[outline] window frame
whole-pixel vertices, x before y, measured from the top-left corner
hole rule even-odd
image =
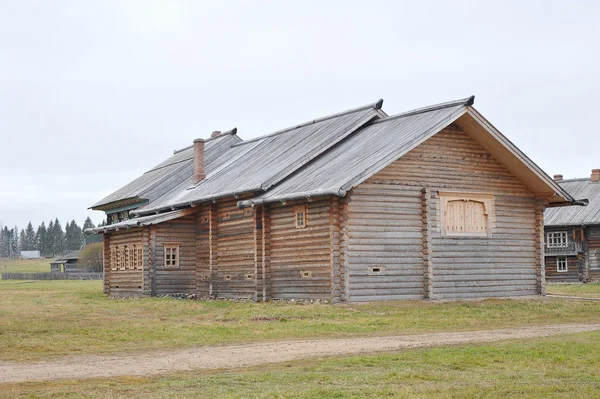
[[[440,231],[442,236],[451,237],[480,238],[487,238],[492,237],[493,230],[495,226],[496,215],[495,214],[495,195],[487,193],[463,192],[445,192],[441,191],[438,192],[439,202],[439,213]],[[446,226],[446,211],[448,207],[448,203],[455,201],[469,201],[482,203],[484,208],[484,213],[487,217],[486,224],[486,232],[463,232],[447,231]]]
[[[551,232],[547,232],[546,235],[546,248],[567,248],[569,244],[568,233],[567,231],[555,231]],[[556,243],[556,239],[557,235],[561,237],[561,241],[560,239],[562,245],[557,245]],[[562,237],[564,237],[564,241],[563,242]]]
[[[564,273],[568,272],[568,258],[565,256],[559,256],[558,255],[556,265],[557,263],[557,272],[560,273]],[[564,269],[562,271],[561,268],[561,264],[564,264]]]
[[[304,205],[297,205],[293,207],[294,213],[293,212],[294,218],[294,226],[298,229],[303,229],[307,227],[307,221],[308,219],[307,214],[308,208],[306,204],[302,204]],[[299,217],[300,214],[302,214],[301,219]],[[302,220],[302,223],[299,223],[299,220]]]
[[[164,243],[163,246],[163,260],[165,268],[180,268],[180,245],[175,243]],[[168,253],[170,250],[170,255],[173,255],[173,249],[175,252],[175,261],[173,265],[172,260],[172,256],[168,263],[167,258]]]

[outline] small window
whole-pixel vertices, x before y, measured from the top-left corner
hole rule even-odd
[[[546,248],[563,248],[568,246],[567,235],[567,231],[563,231],[559,232],[551,232],[547,233],[546,240]]]
[[[568,272],[568,265],[567,258],[565,257],[557,257],[557,272]]]
[[[246,277],[247,280],[251,280],[253,279],[253,275],[251,274],[247,274]]]
[[[139,245],[134,245],[132,251],[133,252],[132,257],[133,261],[132,262],[132,268],[135,269],[143,269],[143,248],[142,246],[138,244]]]
[[[306,279],[311,278],[312,276],[312,272],[310,271],[302,271],[301,274],[301,278]]]
[[[382,274],[384,270],[385,269],[381,266],[369,266],[369,274],[375,275]]]
[[[209,280],[209,275],[204,275],[203,278],[203,280]]]
[[[173,245],[169,244],[164,246],[164,263],[165,267],[179,267],[179,246],[177,245]]]
[[[228,213],[224,213],[222,219],[223,220],[230,220],[231,218],[231,213],[227,212]]]
[[[245,208],[244,211],[244,216],[252,216],[254,213],[252,208]]]
[[[123,252],[123,248],[121,248],[117,246],[116,248],[115,246],[116,258],[115,265],[116,269],[121,270],[125,270],[124,265]]]
[[[201,224],[208,224],[209,222],[209,217],[207,216],[202,216],[201,219]]]
[[[294,219],[295,227],[298,228],[305,228],[307,224],[307,209],[306,205],[301,205],[299,206],[294,206]]]
[[[117,252],[116,247],[111,247],[110,252],[110,266],[111,270],[117,270],[117,258],[116,254]]]
[[[230,274],[226,274],[225,276],[225,280],[231,280],[231,275]]]

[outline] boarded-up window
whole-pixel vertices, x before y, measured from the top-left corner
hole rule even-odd
[[[307,223],[306,224],[307,218],[307,209],[306,205],[300,205],[298,206],[294,206],[294,219],[295,227],[298,228],[305,228]]]
[[[164,263],[165,267],[179,267],[179,246],[170,244],[164,246]]]
[[[451,236],[489,236],[491,233],[491,229],[493,217],[493,197],[489,195],[479,194],[440,193],[441,216],[442,230],[443,234]]]

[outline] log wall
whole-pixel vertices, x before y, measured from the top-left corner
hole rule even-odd
[[[255,272],[255,217],[253,208],[237,209],[237,199],[219,201],[216,205],[216,263],[217,267],[213,274],[213,295],[224,298],[254,298],[256,289]]]
[[[549,282],[580,282],[579,261],[577,256],[567,256],[567,272],[557,272],[557,256],[545,256],[545,266],[546,280]]]
[[[116,247],[121,247],[125,245],[142,245],[143,241],[143,233],[142,228],[137,228],[133,229],[117,231],[105,236],[105,252],[104,259],[105,281],[106,293],[115,296],[140,296],[144,295],[144,278],[143,269],[112,270],[111,259],[111,250]],[[147,253],[148,248],[144,245],[144,253]]]
[[[348,220],[345,230],[347,237],[347,251],[344,257],[347,267],[349,301],[354,302],[381,300],[416,299],[424,299],[424,276],[421,189],[388,184],[379,181],[377,184],[365,183],[356,188],[351,195],[348,206]]]
[[[543,254],[541,250],[543,235],[541,224],[543,208],[525,185],[456,125],[451,125],[366,181],[351,194],[349,230],[349,246],[350,300],[362,300],[424,297],[424,269],[430,285],[429,298],[463,298],[497,296],[533,295],[543,290]],[[439,191],[484,193],[494,195],[495,220],[489,237],[449,237],[442,233]],[[373,264],[388,265],[386,269],[394,272],[393,276],[382,276],[378,286],[366,268]],[[423,220],[431,225],[430,237],[425,237],[422,233]],[[423,201],[429,202],[427,220],[423,218]],[[423,251],[431,253],[429,267],[423,258]],[[423,245],[423,238],[431,240],[430,249]],[[429,190],[431,198],[424,198],[422,189]]]
[[[156,232],[154,242],[153,254],[154,260],[154,285],[152,293],[154,295],[181,293],[186,293],[191,294],[196,292],[196,215],[189,215],[180,218],[155,225]],[[175,245],[179,246],[179,265],[174,267],[172,266],[165,266],[164,253],[164,249],[166,245]]]
[[[332,262],[337,261],[336,247],[332,253],[332,240],[336,240],[339,235],[339,230],[336,235],[331,229],[330,219],[337,224],[337,212],[333,213],[331,201],[328,197],[307,203],[307,220],[305,228],[295,228],[295,219],[294,206],[299,203],[288,203],[284,206],[280,203],[271,204],[269,208],[270,222],[270,282],[272,298],[323,299],[332,301],[333,291],[332,279],[333,269]]]
[[[593,281],[600,281],[600,227],[595,227],[587,229],[586,235],[588,251],[588,259],[587,259],[589,278]]]

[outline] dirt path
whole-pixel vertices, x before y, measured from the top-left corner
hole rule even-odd
[[[227,346],[200,347],[146,354],[138,354],[126,356],[90,356],[72,357],[51,362],[29,363],[0,362],[0,382],[13,382],[30,380],[73,379],[127,375],[149,375],[164,374],[181,370],[235,368],[307,358],[389,351],[411,348],[501,341],[511,339],[539,337],[600,330],[600,324],[564,324],[560,325],[540,326],[482,331],[435,333],[381,337],[284,341]]]

